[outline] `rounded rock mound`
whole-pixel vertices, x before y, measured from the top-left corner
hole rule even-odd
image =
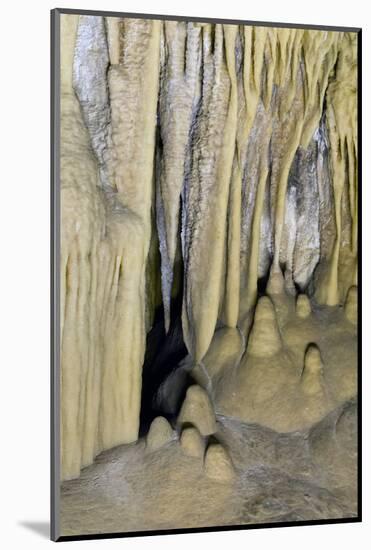
[[[173,439],[173,430],[167,419],[161,416],[157,416],[152,422],[146,439],[146,452],[152,452],[157,450],[169,442]]]
[[[205,470],[206,476],[216,481],[232,481],[236,475],[230,458],[227,452],[221,444],[211,444],[207,449],[205,457]]]
[[[206,391],[198,385],[191,385],[188,389],[178,417],[178,423],[181,427],[186,424],[191,424],[196,427],[203,436],[207,436],[216,432],[216,421],[214,411],[208,395]]]
[[[184,453],[188,456],[199,458],[203,458],[205,449],[204,439],[202,437],[199,431],[196,427],[191,426],[187,427],[182,431],[180,439],[180,445]]]

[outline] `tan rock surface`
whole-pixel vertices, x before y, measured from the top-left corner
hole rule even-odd
[[[205,443],[203,438],[197,428],[193,427],[187,427],[182,430],[180,438],[180,445],[183,451],[186,455],[194,457],[203,459],[205,450]]]
[[[211,444],[207,449],[205,456],[205,472],[206,476],[218,482],[229,482],[233,481],[235,474],[231,460],[226,450],[219,444]]]
[[[178,418],[178,422],[180,426],[188,424],[193,424],[203,436],[207,436],[216,432],[216,422],[214,410],[207,393],[204,389],[197,385],[193,385],[188,388],[185,399],[181,408]]]
[[[168,421],[163,417],[158,416],[154,419],[151,424],[146,440],[146,452],[152,452],[157,450],[171,441],[174,437],[174,433],[172,428]]]

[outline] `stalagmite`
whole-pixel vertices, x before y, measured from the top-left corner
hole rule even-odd
[[[229,482],[233,480],[235,476],[235,472],[230,458],[227,452],[221,444],[212,444],[208,446],[205,456],[205,472],[206,476],[218,482]]]
[[[186,455],[191,456],[197,458],[203,458],[205,449],[205,444],[203,439],[200,433],[197,428],[193,427],[187,427],[182,430],[180,441],[180,445],[183,451]]]
[[[193,424],[203,436],[207,436],[216,432],[216,423],[214,411],[206,391],[198,385],[191,385],[187,391],[186,397],[184,401],[178,417],[178,422],[180,426],[188,424]]]
[[[310,344],[305,352],[304,365],[301,380],[303,391],[305,394],[311,396],[320,394],[320,397],[324,390],[323,375],[323,366],[320,351],[315,344]]]
[[[248,347],[248,353],[257,357],[271,356],[280,351],[282,345],[281,338],[277,324],[274,306],[269,298],[264,296],[258,300],[254,316],[254,322],[253,327],[249,336]]]
[[[158,416],[154,419],[151,424],[146,440],[146,451],[151,452],[156,451],[164,445],[170,442],[173,438],[174,433],[171,426],[167,420],[163,417]]]

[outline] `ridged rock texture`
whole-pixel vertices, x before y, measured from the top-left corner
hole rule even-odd
[[[61,15],[61,434],[62,479],[73,478],[103,450],[138,440],[142,375],[146,344],[156,308],[163,306],[166,330],[170,324],[173,298],[182,293],[182,332],[195,371],[195,380],[206,388],[216,409],[232,416],[257,421],[274,428],[296,429],[293,423],[284,423],[272,408],[257,413],[259,403],[270,403],[279,390],[272,386],[275,356],[291,382],[284,389],[298,396],[278,410],[292,418],[291,406],[302,401],[301,386],[315,399],[321,386],[318,376],[329,377],[333,390],[323,414],[355,394],[355,382],[342,382],[333,370],[311,310],[324,312],[320,320],[327,327],[331,310],[354,347],[357,273],[357,37],[356,33],[90,16]],[[323,355],[323,374],[312,372],[305,348],[316,341]],[[291,346],[297,359],[294,371],[285,350]],[[269,331],[268,361],[265,365],[264,332]],[[246,384],[250,392],[236,402],[235,395]],[[296,329],[304,336],[300,341],[292,335]],[[226,351],[216,353],[213,345]],[[346,316],[341,312],[346,300]]]

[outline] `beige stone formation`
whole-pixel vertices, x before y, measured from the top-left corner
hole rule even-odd
[[[152,422],[146,438],[146,452],[152,452],[157,450],[168,443],[174,439],[174,433],[172,428],[169,422],[164,417],[158,416]]]
[[[216,421],[214,411],[208,395],[206,391],[198,385],[191,385],[188,389],[178,417],[178,422],[180,426],[190,424],[195,426],[203,436],[207,436],[216,432]]]
[[[248,353],[256,357],[265,357],[272,356],[279,352],[282,346],[281,338],[278,326],[274,307],[269,297],[263,296],[258,301],[255,312],[253,326],[249,336],[248,345]]]
[[[348,320],[353,324],[357,324],[358,316],[358,310],[357,306],[358,302],[358,290],[357,286],[352,286],[349,290],[347,296],[345,304],[345,315]]]
[[[302,389],[305,394],[310,396],[315,395],[322,394],[324,389],[323,374],[324,370],[321,356],[319,348],[314,344],[310,344],[305,353],[304,362],[304,366],[301,378]]]
[[[334,243],[329,260],[329,265],[317,290],[317,299],[329,305],[337,305],[345,296],[350,285],[356,283],[357,230],[358,210],[357,191],[358,187],[356,162],[357,151],[356,93],[357,63],[350,60],[355,59],[356,45],[355,35],[345,33],[342,38],[336,67],[337,79],[329,83],[326,94],[326,99],[328,103],[328,127],[333,175],[334,209],[334,216],[336,232]],[[348,176],[344,176],[348,162]],[[343,85],[339,85],[338,76]]]
[[[213,444],[215,443],[209,445],[206,451],[204,467],[206,476],[218,482],[231,482],[235,477],[235,473],[233,465],[229,456],[225,448],[220,444]]]
[[[151,235],[152,182],[158,81],[160,24],[156,22],[120,21],[120,35],[125,34],[125,60],[109,67],[104,25],[101,18],[62,16],[61,29],[63,44],[61,51],[61,334],[62,349],[61,390],[61,423],[62,479],[79,476],[80,468],[91,463],[98,452],[122,443],[136,441],[138,434],[141,387],[141,370],[145,348],[145,286],[146,264]],[[108,89],[110,96],[111,120],[105,109]],[[135,109],[137,116],[135,123],[131,121],[130,109]],[[102,87],[93,86],[101,78]],[[91,40],[96,49],[88,48]]]
[[[272,27],[62,14],[61,18],[60,161],[61,199],[60,281],[61,401],[61,531],[65,535],[295,521],[351,518],[357,514],[357,275],[358,237],[357,34],[353,32]]]
[[[216,430],[215,412],[285,431],[309,426],[356,394],[355,367],[355,338],[357,267],[357,34],[352,32],[136,19],[63,14],[61,18],[61,274],[61,480],[75,478],[101,451],[138,440],[146,340],[159,308],[163,309],[165,332],[170,335],[175,302],[181,304],[182,334],[196,381],[209,391],[191,385],[180,413],[181,423],[193,423],[204,436]],[[318,343],[326,365],[326,392],[332,398],[315,409],[302,399],[302,357],[310,341]]]
[[[223,384],[223,380],[228,379],[233,371],[239,363],[245,350],[245,339],[241,330],[224,327],[216,331],[206,355],[200,364],[193,366],[192,373],[192,378],[201,386],[207,390],[212,398],[214,395],[214,391],[217,386]]]
[[[300,433],[282,434],[255,425],[241,424],[233,419],[225,419],[222,436],[228,439],[225,446],[236,470],[233,480],[222,482],[207,476],[201,460],[186,456],[179,445],[168,445],[143,458],[143,442],[118,447],[106,452],[104,461],[100,459],[90,467],[83,470],[80,479],[64,482],[61,491],[61,534],[66,535],[108,533],[125,531],[188,528],[211,526],[253,524],[294,520],[314,520],[333,519],[352,516],[357,513],[357,404],[353,401],[344,404],[311,428]]]
[[[274,297],[275,295],[279,295],[283,294],[285,289],[284,278],[282,272],[280,268],[276,268],[273,265],[270,273],[268,282],[267,287],[267,292],[269,296]]]
[[[299,318],[304,319],[305,319],[311,315],[311,306],[310,301],[307,295],[305,294],[300,294],[297,296],[296,303],[296,313]]]
[[[205,450],[205,442],[198,429],[192,426],[184,428],[181,433],[180,440],[180,445],[184,453],[188,456],[199,458],[203,458]]]
[[[354,327],[346,318],[342,308],[327,307],[313,308],[312,314],[303,321],[296,315],[295,304],[288,316],[279,328],[282,342],[281,349],[273,356],[263,354],[255,356],[250,353],[250,343],[236,367],[223,366],[219,370],[217,364],[212,368],[219,373],[211,388],[217,414],[261,425],[281,433],[287,433],[309,428],[333,410],[357,395],[357,349]],[[313,377],[321,380],[322,391],[313,396],[304,393],[302,379],[305,352],[309,345],[314,342],[320,350],[322,362],[325,366],[323,376]]]

